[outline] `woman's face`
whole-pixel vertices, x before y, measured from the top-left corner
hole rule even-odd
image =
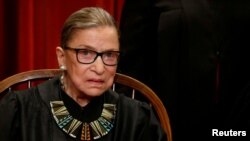
[[[66,68],[66,72],[64,78],[65,88],[68,93],[73,93],[79,95],[83,97],[93,97],[101,95],[105,91],[112,86],[114,77],[115,75],[117,66],[108,66],[103,63],[101,56],[98,56],[94,62],[89,64],[83,64],[79,63],[76,56],[76,52],[73,50],[63,50],[60,46],[57,49],[57,54],[59,65],[64,65]],[[114,27],[104,26],[99,27],[95,27],[88,29],[76,29],[73,34],[67,45],[68,47],[72,48],[83,49],[87,49],[92,50],[97,52],[114,51],[119,51],[119,45],[118,36],[116,31]]]

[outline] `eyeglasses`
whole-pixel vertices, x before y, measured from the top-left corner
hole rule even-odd
[[[98,56],[101,56],[103,63],[108,66],[116,66],[118,64],[120,53],[119,51],[108,51],[102,52],[100,53],[92,50],[86,49],[80,49],[68,47],[64,47],[64,49],[73,50],[76,52],[76,58],[79,63],[84,64],[90,64],[94,62],[96,60]]]

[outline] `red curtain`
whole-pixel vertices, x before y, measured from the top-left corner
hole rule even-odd
[[[117,22],[119,22],[122,8],[124,0],[40,0],[2,0],[0,3],[0,73],[0,80],[6,77],[16,73],[28,70],[43,68],[58,68],[55,51],[55,47],[59,45],[59,41],[61,28],[64,21],[71,13],[83,7],[92,6],[98,6],[104,8],[114,16]]]

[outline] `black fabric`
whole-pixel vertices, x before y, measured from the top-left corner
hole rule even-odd
[[[53,141],[73,141],[74,139],[62,131],[57,125],[52,115],[49,102],[57,100],[61,100],[60,93],[60,83],[58,78],[54,78],[36,87],[23,91],[11,92],[1,99],[0,104],[0,130],[1,128],[0,137],[1,141]],[[105,93],[105,101],[108,103],[117,103],[117,112],[114,127],[109,134],[97,140],[108,141],[166,141],[166,136],[161,127],[149,105],[123,96],[121,96],[110,90]],[[94,111],[92,114],[99,114]],[[104,102],[96,102],[100,104]]]
[[[119,72],[124,73],[137,78],[147,84],[154,89],[164,103],[169,114],[174,136],[174,140],[182,140],[183,135],[188,139],[210,137],[212,128],[223,128],[228,126],[224,122],[233,107],[235,100],[241,94],[238,94],[250,79],[250,69],[249,65],[250,55],[250,44],[248,35],[250,32],[250,0],[244,0],[240,1],[234,0],[125,0],[124,6],[120,23],[121,37],[121,49],[124,53],[120,60],[118,68]]]
[[[88,122],[88,123],[97,119],[101,115],[103,107],[104,101],[104,95],[100,96],[101,97],[96,97],[93,101],[84,107],[82,107],[78,104],[69,96],[62,90],[61,89],[60,93],[64,102],[64,104],[67,109],[72,116],[77,119],[81,121]]]

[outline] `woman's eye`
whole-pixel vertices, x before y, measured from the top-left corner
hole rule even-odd
[[[82,55],[87,56],[93,54],[93,52],[88,50],[81,50],[79,53]]]
[[[84,50],[83,49],[82,54],[87,55],[89,54],[89,51],[88,50]]]
[[[110,57],[112,57],[113,56],[111,52],[107,52],[106,54],[105,52],[105,56]]]

